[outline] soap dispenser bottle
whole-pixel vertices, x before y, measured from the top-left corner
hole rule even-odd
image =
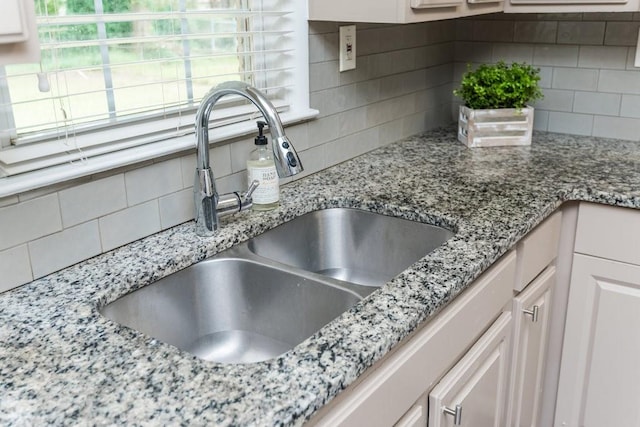
[[[258,135],[255,139],[256,148],[250,154],[247,164],[248,182],[258,181],[259,185],[253,193],[253,210],[263,211],[273,209],[277,207],[279,203],[279,179],[275,165],[272,152],[268,146],[268,139],[263,133],[264,128],[267,124],[262,121],[257,121]]]

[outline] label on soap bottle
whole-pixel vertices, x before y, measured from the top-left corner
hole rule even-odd
[[[253,166],[248,169],[248,182],[252,182],[254,180],[258,180],[260,184],[252,194],[253,202],[255,204],[271,204],[279,201],[279,180],[275,166],[275,165],[264,167],[257,167]]]

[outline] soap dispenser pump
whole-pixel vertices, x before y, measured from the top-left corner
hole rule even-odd
[[[274,209],[279,205],[279,180],[272,152],[268,147],[268,140],[264,133],[264,127],[268,124],[262,121],[257,121],[258,133],[254,142],[257,148],[251,151],[247,166],[248,182],[258,181],[259,185],[253,193],[253,210],[258,210],[262,211]]]

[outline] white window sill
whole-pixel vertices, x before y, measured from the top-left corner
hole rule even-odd
[[[0,178],[0,198],[6,197],[90,175],[176,153],[196,148],[194,133],[187,135],[99,156],[93,157],[85,161],[78,161],[9,177]],[[255,133],[255,124],[252,120],[216,128],[210,131],[210,145],[230,139]],[[318,115],[318,110],[309,109],[301,111],[285,112],[279,115],[284,126],[314,118]]]

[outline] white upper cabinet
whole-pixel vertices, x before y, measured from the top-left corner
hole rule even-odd
[[[506,0],[504,8],[505,13],[570,13],[593,12],[634,12],[640,10],[640,0]]]
[[[355,22],[390,23],[412,23],[448,19],[479,14],[499,12],[503,10],[503,0],[346,0],[308,0],[309,12],[309,20]]]

